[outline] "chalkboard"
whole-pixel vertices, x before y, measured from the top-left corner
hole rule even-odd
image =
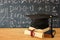
[[[0,27],[3,28],[17,28],[15,27],[19,28],[24,27],[29,27],[31,22],[30,18],[29,18],[25,15],[35,14],[39,13],[40,14],[44,13],[48,14],[57,15],[59,14],[57,10],[59,4],[59,0],[0,0]],[[59,21],[60,19],[58,18],[53,18],[53,27],[59,27],[60,25],[59,26]]]

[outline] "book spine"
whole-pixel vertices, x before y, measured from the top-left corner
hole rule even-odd
[[[55,30],[50,30],[44,33],[45,34],[51,35],[51,38],[53,38],[55,35],[56,34],[56,31]],[[51,32],[52,31],[52,33]],[[51,34],[52,34],[52,35]],[[52,36],[53,36],[53,37]]]

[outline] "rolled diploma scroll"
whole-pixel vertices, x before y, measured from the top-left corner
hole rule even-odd
[[[33,33],[34,37],[43,38],[43,33],[37,32],[35,32]],[[25,29],[24,34],[29,35],[31,35],[31,31],[27,30],[26,31]]]
[[[36,29],[33,27],[29,27],[29,30],[34,30],[38,32],[45,32],[51,29],[49,28],[51,27],[44,28],[46,29]]]
[[[29,27],[29,30],[35,30],[35,28],[33,27]]]
[[[29,35],[32,33],[28,30],[26,30],[25,29],[24,34]]]

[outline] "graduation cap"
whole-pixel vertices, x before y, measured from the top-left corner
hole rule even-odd
[[[30,17],[31,21],[32,19],[31,26],[32,27],[33,27],[37,29],[44,29],[48,27],[49,27],[49,20],[48,20],[50,17],[50,15],[42,14],[36,14],[32,15],[28,15],[26,16]]]
[[[51,31],[50,31],[53,38],[54,36],[52,33],[52,17],[57,17],[49,14],[35,14],[33,15],[28,15],[26,16],[30,17],[31,21],[32,19],[31,26],[32,27],[33,27],[37,29],[44,29],[48,27],[49,27],[49,20],[48,20],[50,17],[51,21],[51,26],[50,27]]]

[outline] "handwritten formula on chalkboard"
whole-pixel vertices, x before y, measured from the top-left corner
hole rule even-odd
[[[5,27],[10,28],[8,27],[12,28],[11,27],[13,28],[18,27],[29,27],[31,22],[30,18],[29,18],[25,15],[35,14],[39,14],[37,13],[41,14],[46,13],[47,14],[58,15],[59,14],[58,11],[57,12],[59,5],[58,7],[59,3],[59,0],[0,0],[0,27],[5,28]],[[59,19],[55,18],[53,20],[53,27],[55,27],[59,26]],[[55,26],[55,24],[56,24],[56,25]]]

